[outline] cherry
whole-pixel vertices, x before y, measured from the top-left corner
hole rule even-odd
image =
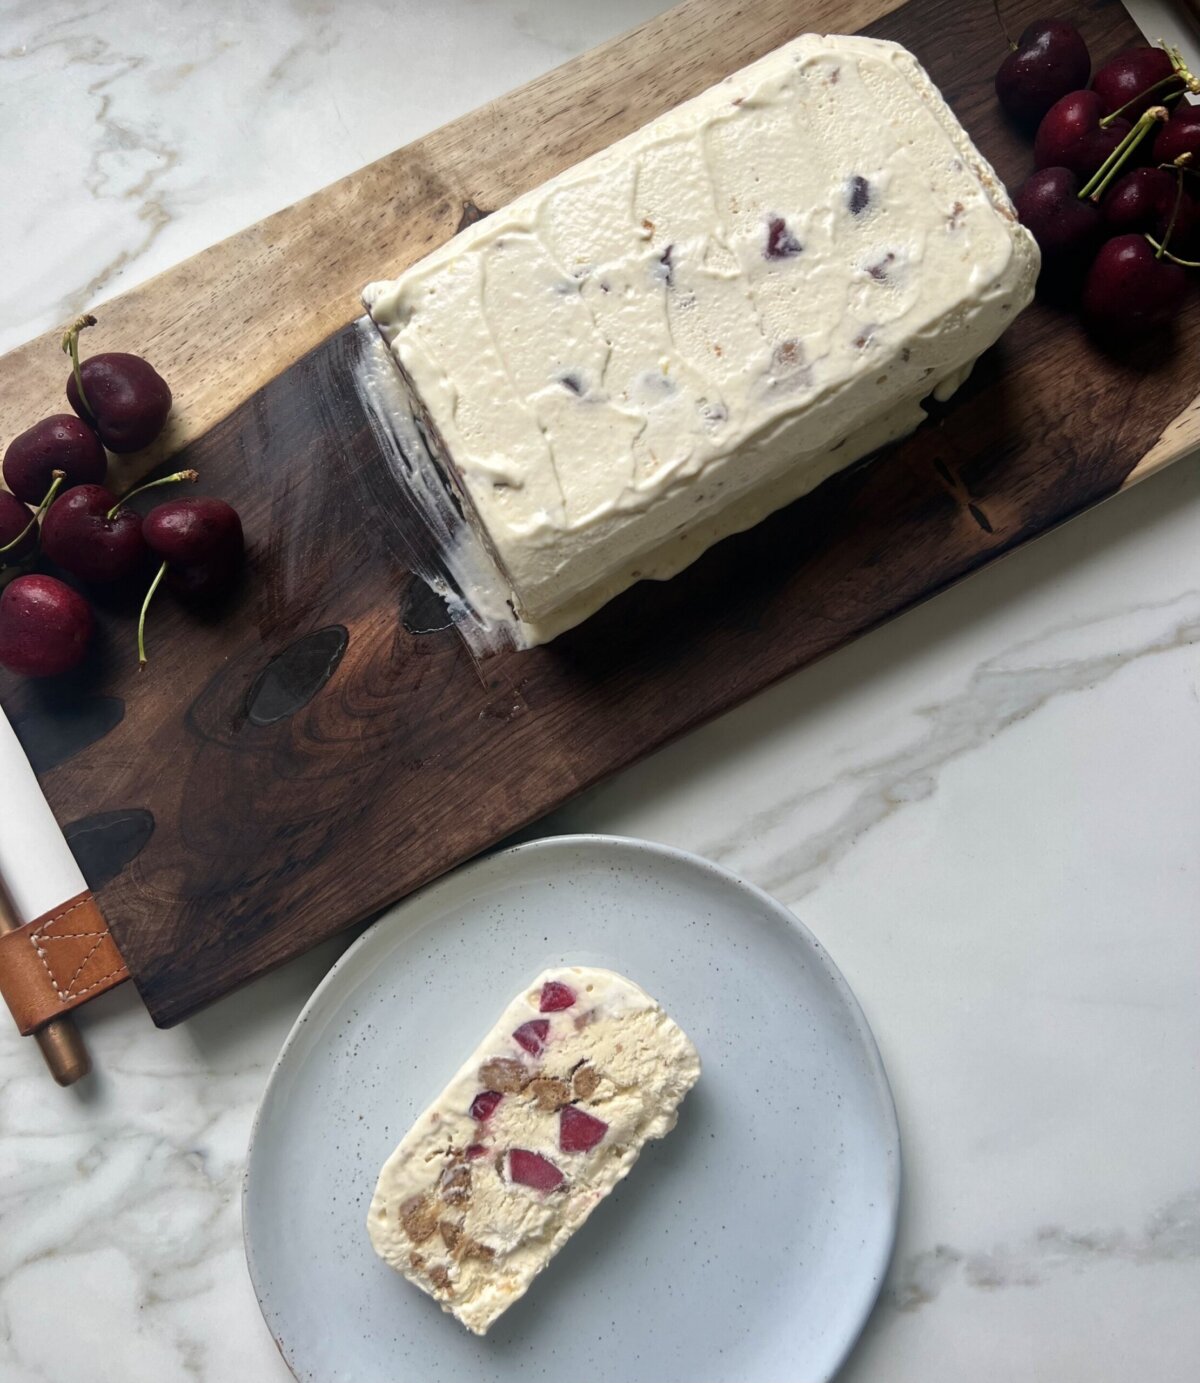
[[[532,1055],[538,1055],[543,1049],[547,1040],[549,1031],[549,1021],[544,1019],[538,1019],[529,1021],[519,1026],[512,1034],[513,1038],[524,1050]]]
[[[529,1186],[542,1191],[552,1191],[562,1184],[565,1178],[563,1174],[552,1162],[538,1154],[529,1150],[514,1148],[509,1153],[509,1173],[513,1182]]]
[[[1074,172],[1065,167],[1048,167],[1035,172],[1018,188],[1013,200],[1020,220],[1032,233],[1043,254],[1043,271],[1058,271],[1067,261],[1086,262],[1098,245],[1102,234],[1103,219],[1099,209],[1090,199],[1080,199],[1080,180]]]
[[[239,515],[226,501],[208,498],[169,501],[152,509],[144,520],[142,532],[146,544],[162,563],[145,597],[139,617],[138,640],[140,665],[145,665],[144,630],[147,608],[165,576],[174,593],[185,598],[211,597],[227,590],[237,575],[244,553],[244,537]],[[186,471],[165,479],[196,478],[195,471]]]
[[[789,258],[801,253],[803,246],[789,229],[784,217],[773,216],[768,219],[768,225],[764,257],[768,259],[778,259]]]
[[[1126,234],[1111,239],[1102,246],[1092,264],[1085,282],[1082,301],[1084,319],[1101,336],[1133,338],[1143,336],[1166,325],[1179,312],[1186,290],[1186,270],[1164,257],[1160,257],[1142,234]]]
[[[57,414],[42,420],[14,438],[6,450],[3,463],[3,476],[8,487],[17,498],[34,505],[40,503],[50,487],[54,470],[62,471],[69,486],[103,482],[108,462],[99,437],[82,420],[72,414]]]
[[[227,579],[236,573],[243,554],[242,522],[237,510],[222,499],[172,499],[153,508],[145,517],[144,533],[148,548],[165,562],[171,570],[189,571],[202,566]]]
[[[229,585],[236,575],[244,553],[243,530],[238,512],[224,501],[213,498],[188,498],[164,502],[153,509],[144,517],[143,532],[147,547],[167,565],[168,584],[180,594],[212,594]]]
[[[69,489],[55,500],[47,512],[42,527],[42,544],[45,554],[65,570],[84,580],[99,583],[118,581],[131,575],[142,562],[145,552],[142,536],[142,517],[133,510],[122,507],[121,502],[107,489],[98,485],[81,485]]]
[[[1162,48],[1141,45],[1120,53],[1097,71],[1092,82],[1092,89],[1098,94],[1105,115],[1119,111],[1131,121],[1151,105],[1183,87],[1183,81],[1170,54]]]
[[[1185,103],[1178,106],[1157,134],[1153,148],[1153,156],[1157,162],[1174,163],[1186,154],[1190,156],[1188,166],[1200,170],[1200,105]]]
[[[563,1152],[586,1152],[601,1142],[609,1127],[607,1123],[571,1105],[566,1105],[560,1112],[559,1146]]]
[[[503,1097],[502,1092],[492,1091],[483,1091],[476,1095],[470,1106],[470,1116],[474,1119],[481,1122],[490,1118]]]
[[[25,504],[8,491],[0,491],[0,567],[19,563],[32,554],[36,547],[35,516]]]
[[[486,1149],[484,1145],[477,1143],[473,1143],[465,1148],[465,1156],[471,1160],[475,1160],[485,1155]]]
[[[1120,117],[1112,117],[1107,125],[1100,125],[1104,115],[1099,97],[1095,91],[1082,90],[1070,93],[1057,101],[1048,111],[1038,127],[1034,144],[1035,165],[1039,170],[1054,166],[1067,168],[1081,178],[1089,178],[1114,151],[1131,129],[1130,122]]]
[[[542,988],[539,1001],[539,1011],[543,1013],[565,1010],[574,1004],[577,996],[571,988],[561,982],[553,981],[547,981]]]
[[[1200,247],[1200,204],[1186,189],[1180,192],[1179,174],[1162,167],[1144,168],[1133,169],[1113,184],[1102,203],[1104,218],[1112,233],[1151,232],[1161,243],[1174,216],[1168,248],[1183,257],[1191,257]]]
[[[1054,103],[1067,94],[1086,85],[1092,64],[1086,44],[1075,26],[1063,20],[1051,18],[1034,21],[1023,30],[1014,49],[1005,58],[996,74],[995,89],[1001,106],[1010,117],[1024,125],[1035,126]]]
[[[99,354],[80,363],[78,356],[78,334],[82,328],[96,324],[95,316],[87,315],[78,319],[63,337],[63,349],[72,357],[73,371],[68,378],[66,391],[68,400],[79,417],[94,427],[104,445],[117,454],[137,451],[151,444],[162,430],[171,407],[172,395],[166,383],[147,361],[135,355],[120,352]]]
[[[0,595],[0,665],[15,673],[35,677],[59,675],[76,666],[84,657],[93,629],[93,617],[87,602],[75,591],[55,578],[39,574],[16,577]]]

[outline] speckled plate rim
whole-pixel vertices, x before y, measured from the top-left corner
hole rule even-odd
[[[352,942],[314,989],[293,1024],[270,1071],[251,1128],[242,1183],[241,1206],[244,1250],[249,1274],[261,1314],[284,1361],[294,1377],[300,1377],[281,1340],[279,1325],[264,1296],[246,1209],[254,1172],[255,1150],[274,1087],[290,1057],[291,1049],[343,974],[365,950],[379,944],[399,926],[418,932],[422,912],[437,906],[441,895],[471,878],[510,868],[513,860],[565,850],[593,849],[670,859],[741,891],[796,932],[823,970],[849,1015],[866,1057],[881,1124],[887,1129],[891,1172],[886,1187],[887,1231],[878,1245],[876,1260],[869,1265],[871,1282],[832,1368],[814,1383],[825,1383],[840,1370],[862,1333],[879,1296],[896,1241],[903,1170],[900,1136],[893,1094],[874,1034],[852,989],[814,934],[792,911],[768,893],[720,865],[684,849],[639,838],[597,833],[581,833],[538,838],[477,858],[433,882],[391,907]]]

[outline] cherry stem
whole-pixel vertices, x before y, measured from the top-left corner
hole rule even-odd
[[[1200,268],[1200,261],[1187,260],[1173,254],[1166,249],[1165,242],[1161,244],[1157,241],[1150,234],[1146,233],[1145,237],[1156,251],[1156,259],[1164,258],[1183,267],[1192,268]]]
[[[1089,198],[1094,202],[1098,202],[1108,186],[1124,165],[1130,155],[1144,139],[1154,124],[1164,121],[1168,118],[1168,113],[1164,106],[1158,105],[1148,108],[1079,192],[1079,199]]]
[[[185,481],[194,482],[198,480],[198,472],[189,468],[146,483],[131,490],[108,511],[106,518],[111,520],[125,504],[131,498],[145,491],[164,485]]]
[[[1168,45],[1159,40],[1170,58],[1175,69],[1175,74],[1184,82],[1184,89],[1194,95],[1200,95],[1200,80],[1188,68],[1181,49],[1176,45]]]
[[[1176,169],[1181,173],[1187,173],[1200,174],[1200,169],[1192,168],[1193,153],[1189,150],[1185,150],[1176,157],[1172,164],[1159,166]]]
[[[1164,86],[1180,80],[1181,74],[1177,70],[1151,85],[1118,108],[1101,119],[1099,123],[1102,128],[1107,128],[1115,119],[1120,117],[1127,109]],[[1175,96],[1182,95],[1185,88],[1181,86],[1178,92],[1171,93],[1163,99],[1170,99]]]
[[[149,588],[142,604],[139,616],[137,637],[138,647],[139,671],[147,664],[144,637],[145,621],[148,608],[167,570],[167,564],[165,560],[160,566]]]
[[[80,331],[96,324],[97,320],[93,314],[84,314],[78,318],[64,334],[62,340],[62,350],[71,357],[73,374],[82,405],[94,422],[95,414],[88,401],[84,389],[78,350],[78,339]]]
[[[1174,100],[1186,91],[1200,95],[1200,82],[1187,67],[1181,51],[1178,47],[1168,46],[1164,44],[1163,48],[1171,60],[1174,69],[1170,74],[1147,87],[1117,109],[1100,120],[1100,127],[1105,128],[1131,106],[1165,86],[1174,82],[1181,84],[1178,90],[1167,95],[1163,100]]]
[[[1182,202],[1183,192],[1183,168],[1180,164],[1177,168],[1177,188],[1171,214],[1164,232],[1162,244],[1156,251],[1156,259],[1161,260],[1168,252],[1166,248],[1173,232]]]
[[[53,480],[46,494],[34,512],[24,529],[8,543],[0,548],[0,555],[20,544],[35,526],[41,516],[49,506],[60,488],[65,477],[65,472],[56,469],[52,472]]]

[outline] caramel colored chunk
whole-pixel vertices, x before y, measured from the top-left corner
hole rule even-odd
[[[565,1081],[556,1078],[540,1077],[530,1082],[528,1092],[533,1095],[538,1109],[544,1112],[555,1112],[571,1100],[571,1092]]]
[[[464,1236],[459,1242],[455,1256],[461,1261],[470,1258],[477,1258],[484,1261],[492,1261],[495,1256],[495,1250],[479,1241]]]
[[[587,1100],[594,1094],[600,1083],[601,1078],[599,1073],[591,1066],[584,1066],[575,1072],[573,1079],[573,1089],[575,1098]]]
[[[400,1218],[404,1231],[413,1242],[419,1244],[424,1242],[434,1234],[438,1225],[438,1212],[425,1195],[416,1195],[405,1201],[400,1208]]]
[[[504,1093],[516,1093],[522,1090],[528,1082],[529,1076],[522,1062],[514,1058],[494,1058],[484,1063],[479,1069],[479,1078],[482,1085],[488,1090]]]

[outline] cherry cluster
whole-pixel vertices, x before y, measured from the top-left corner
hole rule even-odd
[[[1078,306],[1088,327],[1101,339],[1134,339],[1167,326],[1183,307],[1187,288],[1187,269],[1200,267],[1200,109],[1186,98],[1200,89],[1177,49],[1137,45],[1118,54],[1091,76],[1091,55],[1077,28],[1062,19],[1043,19],[1027,26],[1000,67],[995,78],[997,97],[1009,117],[1034,134],[1035,171],[1013,196],[1018,215],[1037,240],[1044,260],[1038,290],[1052,301]]]
[[[143,601],[138,623],[139,663],[145,665],[144,627],[148,604],[162,582],[183,597],[210,597],[224,592],[233,582],[244,555],[243,533],[238,513],[224,501],[208,498],[171,500],[143,514],[127,506],[134,493],[198,477],[188,469],[152,481],[118,499],[105,485],[109,452],[124,454],[142,450],[160,437],[173,402],[169,386],[145,359],[129,353],[103,353],[79,361],[78,334],[97,320],[89,314],[78,319],[63,337],[63,348],[73,361],[65,392],[73,411],[45,418],[15,438],[4,453],[3,475],[7,490],[0,490],[0,568],[32,565],[40,554],[75,579],[97,586],[129,581],[154,558],[160,563]],[[91,606],[79,591],[56,576],[30,570],[10,581],[0,595],[0,666],[29,677],[66,673],[84,659],[95,626]]]

